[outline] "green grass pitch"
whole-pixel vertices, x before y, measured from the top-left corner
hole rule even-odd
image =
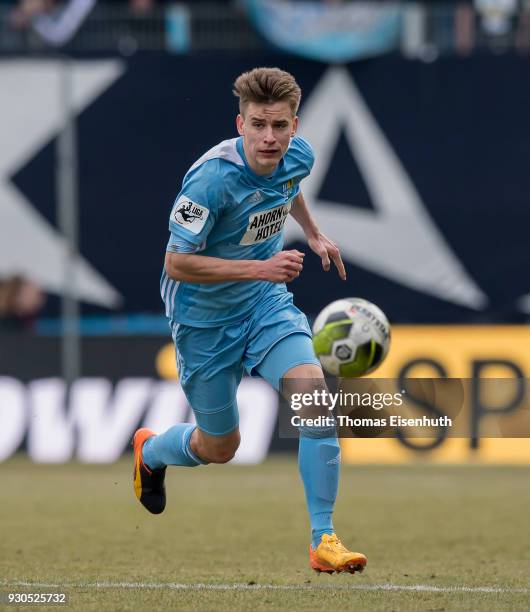
[[[345,544],[368,555],[368,569],[361,575],[315,575],[308,567],[308,521],[295,456],[274,458],[257,467],[217,465],[193,469],[175,468],[168,470],[168,506],[163,516],[150,516],[135,499],[131,484],[132,460],[123,460],[111,466],[85,466],[74,463],[61,466],[37,466],[19,456],[0,465],[1,498],[0,591],[38,592],[65,591],[69,594],[68,610],[231,610],[375,610],[379,611],[526,610],[530,608],[530,469],[522,467],[438,466],[344,466],[334,525]]]

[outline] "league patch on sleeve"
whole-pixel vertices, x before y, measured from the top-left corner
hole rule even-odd
[[[182,226],[194,234],[198,234],[204,226],[210,212],[206,207],[194,202],[184,195],[182,195],[175,204],[171,212],[171,216],[170,220]]]

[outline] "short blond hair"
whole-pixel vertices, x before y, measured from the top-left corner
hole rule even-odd
[[[233,91],[234,95],[239,98],[239,104],[240,112],[243,116],[249,102],[260,103],[272,103],[280,101],[287,101],[294,117],[296,115],[300,103],[301,95],[301,90],[293,76],[289,73],[278,68],[260,67],[247,72],[242,73],[236,80],[234,84]]]

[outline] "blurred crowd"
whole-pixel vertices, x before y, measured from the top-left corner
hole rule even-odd
[[[0,0],[0,4],[7,5],[12,7],[11,16],[11,23],[16,28],[20,28],[27,27],[31,22],[35,18],[42,15],[48,15],[62,9],[72,8],[77,4],[77,11],[81,10],[83,6],[90,6],[91,9],[97,2],[88,0],[70,0],[66,2],[62,2],[57,0]],[[127,7],[132,14],[138,16],[148,16],[153,12],[156,7],[171,4],[173,0],[99,0],[99,4]],[[233,0],[213,0],[213,3],[220,3],[227,4],[233,2]],[[341,0],[326,0],[336,2]]]
[[[137,18],[153,16],[157,9],[173,4],[173,0],[0,0],[0,5],[10,7],[9,23],[14,30],[33,29],[51,44],[61,44],[74,34],[95,6],[126,8],[131,17]],[[401,3],[433,8],[438,5],[453,6],[456,12],[468,13],[471,19],[477,23],[484,34],[491,36],[502,36],[521,27],[520,22],[527,20],[530,12],[530,0],[448,0],[437,2],[413,2],[406,0]],[[242,6],[243,0],[184,0],[183,4],[187,4],[192,8],[195,3],[220,4]],[[357,0],[306,0],[330,5],[354,2]],[[303,0],[283,0],[287,3],[295,3]],[[361,4],[366,4],[366,0],[358,0]]]
[[[13,5],[10,18],[13,27],[18,28],[28,27],[35,18],[52,14],[59,10],[82,11],[91,10],[96,3],[95,1],[87,0],[71,0],[65,3],[54,0],[20,0],[8,3]],[[127,6],[132,14],[140,16],[144,15],[147,16],[154,10],[155,6],[162,4],[166,0],[123,0],[118,2],[117,0],[105,0],[102,4],[109,5],[118,5]]]

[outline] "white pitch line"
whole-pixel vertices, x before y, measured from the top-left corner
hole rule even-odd
[[[299,590],[333,590],[356,591],[409,591],[439,593],[503,593],[507,594],[530,593],[530,588],[508,588],[489,586],[457,586],[445,587],[430,585],[399,585],[386,583],[369,585],[358,584],[354,585],[325,585],[305,584],[299,585],[253,584],[245,583],[223,584],[193,583],[189,584],[178,583],[103,582],[81,583],[45,583],[22,581],[0,581],[0,585],[4,587],[48,588],[65,589],[112,589],[161,590],[192,591],[247,591],[270,590],[288,591]]]

